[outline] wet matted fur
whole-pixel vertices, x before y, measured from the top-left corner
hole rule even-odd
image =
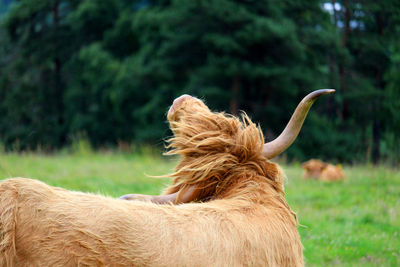
[[[180,154],[180,160],[173,175],[174,183],[165,190],[166,194],[177,192],[182,193],[195,186],[198,194],[194,202],[180,205],[147,203],[138,201],[127,201],[91,194],[70,191],[49,186],[39,181],[21,178],[4,180],[0,185],[0,266],[303,266],[302,246],[296,225],[296,217],[285,200],[283,189],[283,174],[278,165],[269,161],[261,154],[264,142],[261,130],[245,115],[240,118],[222,113],[212,113],[203,102],[196,98],[188,98],[168,117],[174,136],[169,141],[169,154]]]

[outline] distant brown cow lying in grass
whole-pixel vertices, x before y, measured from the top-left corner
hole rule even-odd
[[[277,139],[265,144],[261,130],[244,114],[241,119],[221,113],[212,113],[200,99],[185,95],[175,100],[167,116],[174,136],[170,141],[168,154],[177,154],[182,156],[174,174],[174,184],[167,189],[165,195],[159,196],[127,195],[126,199],[141,198],[150,202],[120,200],[97,195],[70,191],[49,186],[39,181],[21,178],[4,180],[0,185],[0,266],[303,266],[302,246],[296,226],[296,217],[284,198],[283,185],[283,175],[278,165],[267,160],[283,152],[296,138],[309,108],[319,95],[330,93],[334,90],[319,90],[308,95],[299,105],[285,130]]]
[[[317,159],[312,159],[308,161],[303,163],[302,165],[303,171],[304,169],[303,176],[305,178],[312,178],[320,180],[329,181],[335,181],[344,179],[345,177],[344,173],[341,167],[342,166],[336,166],[322,161]]]

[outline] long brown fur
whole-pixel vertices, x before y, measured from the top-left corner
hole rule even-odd
[[[169,155],[174,154],[180,155],[181,159],[173,175],[174,183],[165,190],[166,194],[177,192],[181,194],[194,185],[198,191],[196,202],[178,205],[164,205],[134,201],[125,201],[97,195],[69,191],[49,186],[39,181],[21,178],[5,180],[0,185],[0,266],[303,266],[302,246],[296,225],[296,217],[284,198],[283,187],[283,173],[277,164],[270,162],[262,156],[263,138],[261,130],[244,114],[241,119],[222,113],[213,113],[197,98],[188,98],[168,117],[174,136],[169,141]]]

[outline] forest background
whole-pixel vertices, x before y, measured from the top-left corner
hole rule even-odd
[[[165,115],[174,98],[184,93],[195,95],[205,100],[212,109],[237,114],[245,110],[254,121],[261,125],[267,140],[273,139],[282,131],[298,102],[310,91],[321,88],[334,88],[338,91],[332,96],[321,98],[312,109],[299,138],[284,156],[289,160],[306,160],[312,157],[343,163],[387,163],[399,166],[400,160],[400,11],[400,2],[385,0],[346,1],[292,0],[269,1],[263,0],[209,0],[199,1],[177,0],[2,0],[0,6],[0,142],[3,150],[23,151],[30,150],[52,151],[71,145],[76,138],[86,138],[94,148],[112,148],[135,144],[162,146],[164,138],[170,135]]]

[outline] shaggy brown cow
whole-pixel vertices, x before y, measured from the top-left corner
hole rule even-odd
[[[322,161],[317,159],[312,159],[308,161],[303,163],[302,166],[303,170],[304,170],[303,174],[303,178],[312,178],[320,180],[329,181],[335,181],[344,179],[345,177],[344,173],[341,167],[342,166],[336,166]]]
[[[91,194],[70,191],[49,186],[39,181],[21,178],[4,180],[0,185],[0,266],[303,266],[302,246],[296,226],[296,217],[285,200],[283,190],[283,174],[277,164],[267,161],[286,149],[295,140],[309,108],[319,95],[329,93],[334,90],[319,90],[307,96],[299,105],[284,132],[275,140],[264,145],[262,131],[244,114],[241,119],[221,113],[213,113],[199,99],[188,96],[177,98],[168,113],[171,128],[175,136],[170,139],[170,151],[166,154],[178,154],[182,157],[173,175],[175,183],[166,190],[166,195],[141,197],[152,202],[128,201]],[[140,197],[131,194],[125,198]]]

